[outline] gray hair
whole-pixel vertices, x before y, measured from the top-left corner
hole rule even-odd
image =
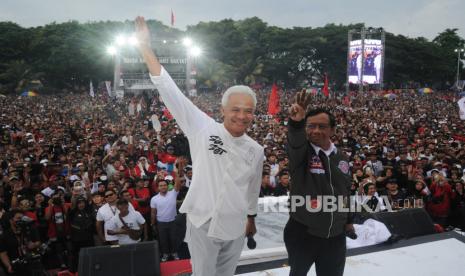
[[[234,94],[245,94],[251,96],[253,100],[254,107],[256,107],[257,101],[255,92],[248,86],[242,85],[236,85],[227,89],[224,93],[222,97],[221,103],[222,107],[226,106],[229,100],[229,97]]]

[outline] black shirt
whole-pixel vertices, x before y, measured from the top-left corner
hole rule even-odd
[[[31,227],[29,231],[28,231],[22,235],[17,235],[13,232],[11,228],[5,230],[0,238],[0,252],[6,252],[11,261],[20,257],[24,255],[24,252],[21,252],[20,247],[21,243],[19,242],[22,240],[25,247],[29,241],[36,242],[40,240],[39,234],[35,227]]]
[[[275,197],[276,196],[280,196],[287,195],[288,191],[289,191],[289,187],[286,187],[279,183],[278,183],[275,188],[273,193]]]

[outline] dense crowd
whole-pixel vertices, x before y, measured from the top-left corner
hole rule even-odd
[[[2,174],[0,189],[0,257],[5,271],[19,273],[25,269],[34,269],[33,264],[40,261],[47,268],[61,267],[76,272],[79,250],[84,247],[106,244],[125,244],[154,239],[159,240],[162,260],[178,259],[182,241],[183,222],[177,211],[188,190],[192,175],[188,141],[163,103],[156,95],[127,96],[121,100],[111,99],[99,92],[95,98],[82,94],[29,97],[0,97],[0,158]],[[379,211],[388,204],[397,208],[418,207],[426,209],[435,223],[465,229],[465,124],[459,120],[456,95],[452,92],[438,92],[430,94],[419,94],[414,91],[397,91],[395,97],[384,97],[384,93],[372,91],[329,97],[314,95],[311,105],[328,108],[335,115],[337,123],[336,133],[332,139],[338,149],[346,153],[353,173],[352,194],[362,196],[364,203]],[[258,101],[255,120],[247,134],[265,147],[261,196],[286,196],[292,181],[289,176],[286,150],[287,111],[295,91],[280,91],[280,111],[275,117],[267,114],[269,89],[257,90]],[[221,93],[206,93],[192,98],[193,103],[216,120],[221,121],[220,103]]]

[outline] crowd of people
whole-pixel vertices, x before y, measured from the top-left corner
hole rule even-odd
[[[109,244],[125,244],[154,239],[160,242],[161,261],[179,258],[178,252],[183,245],[183,222],[177,211],[187,193],[193,176],[188,141],[158,96],[143,94],[117,100],[109,98],[102,93],[97,93],[96,97],[80,94],[56,95],[18,98],[14,96],[0,97],[0,158],[2,174],[0,189],[0,259],[5,273],[19,273],[37,269],[39,261],[46,268],[67,268],[76,273],[79,250],[85,247]],[[419,207],[427,210],[434,222],[446,229],[450,226],[465,229],[465,124],[459,120],[456,95],[452,92],[440,92],[429,94],[419,94],[414,91],[400,91],[396,97],[386,98],[381,91],[328,97],[313,95],[311,105],[328,108],[336,117],[337,128],[332,142],[348,156],[353,177],[351,191],[353,195],[361,195],[364,202],[374,209],[381,210],[388,204],[396,208]],[[254,122],[248,132],[249,136],[265,147],[265,153],[260,196],[287,196],[291,183],[286,146],[287,136],[288,108],[295,94],[293,90],[280,91],[280,112],[273,116],[267,114],[269,89],[256,90],[258,102]],[[204,93],[191,99],[197,107],[216,120],[221,121],[219,106],[221,93]]]

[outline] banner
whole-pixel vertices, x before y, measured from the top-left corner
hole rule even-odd
[[[457,102],[459,106],[459,115],[461,120],[465,120],[465,97],[463,97]]]
[[[105,83],[108,95],[110,96],[108,97],[112,97],[111,85],[111,81],[105,81]]]
[[[95,96],[94,89],[93,88],[93,84],[91,80],[90,82],[90,95],[93,99]]]
[[[350,41],[350,44],[348,58],[349,83],[356,84],[360,84],[363,77],[363,83],[368,84],[379,84],[382,77],[381,72],[383,53],[384,49],[381,40],[369,39],[364,39],[364,49],[362,49],[362,40],[356,40]]]
[[[273,83],[268,103],[268,115],[276,115],[280,110],[279,96],[278,92],[278,88],[275,83],[274,85]]]

